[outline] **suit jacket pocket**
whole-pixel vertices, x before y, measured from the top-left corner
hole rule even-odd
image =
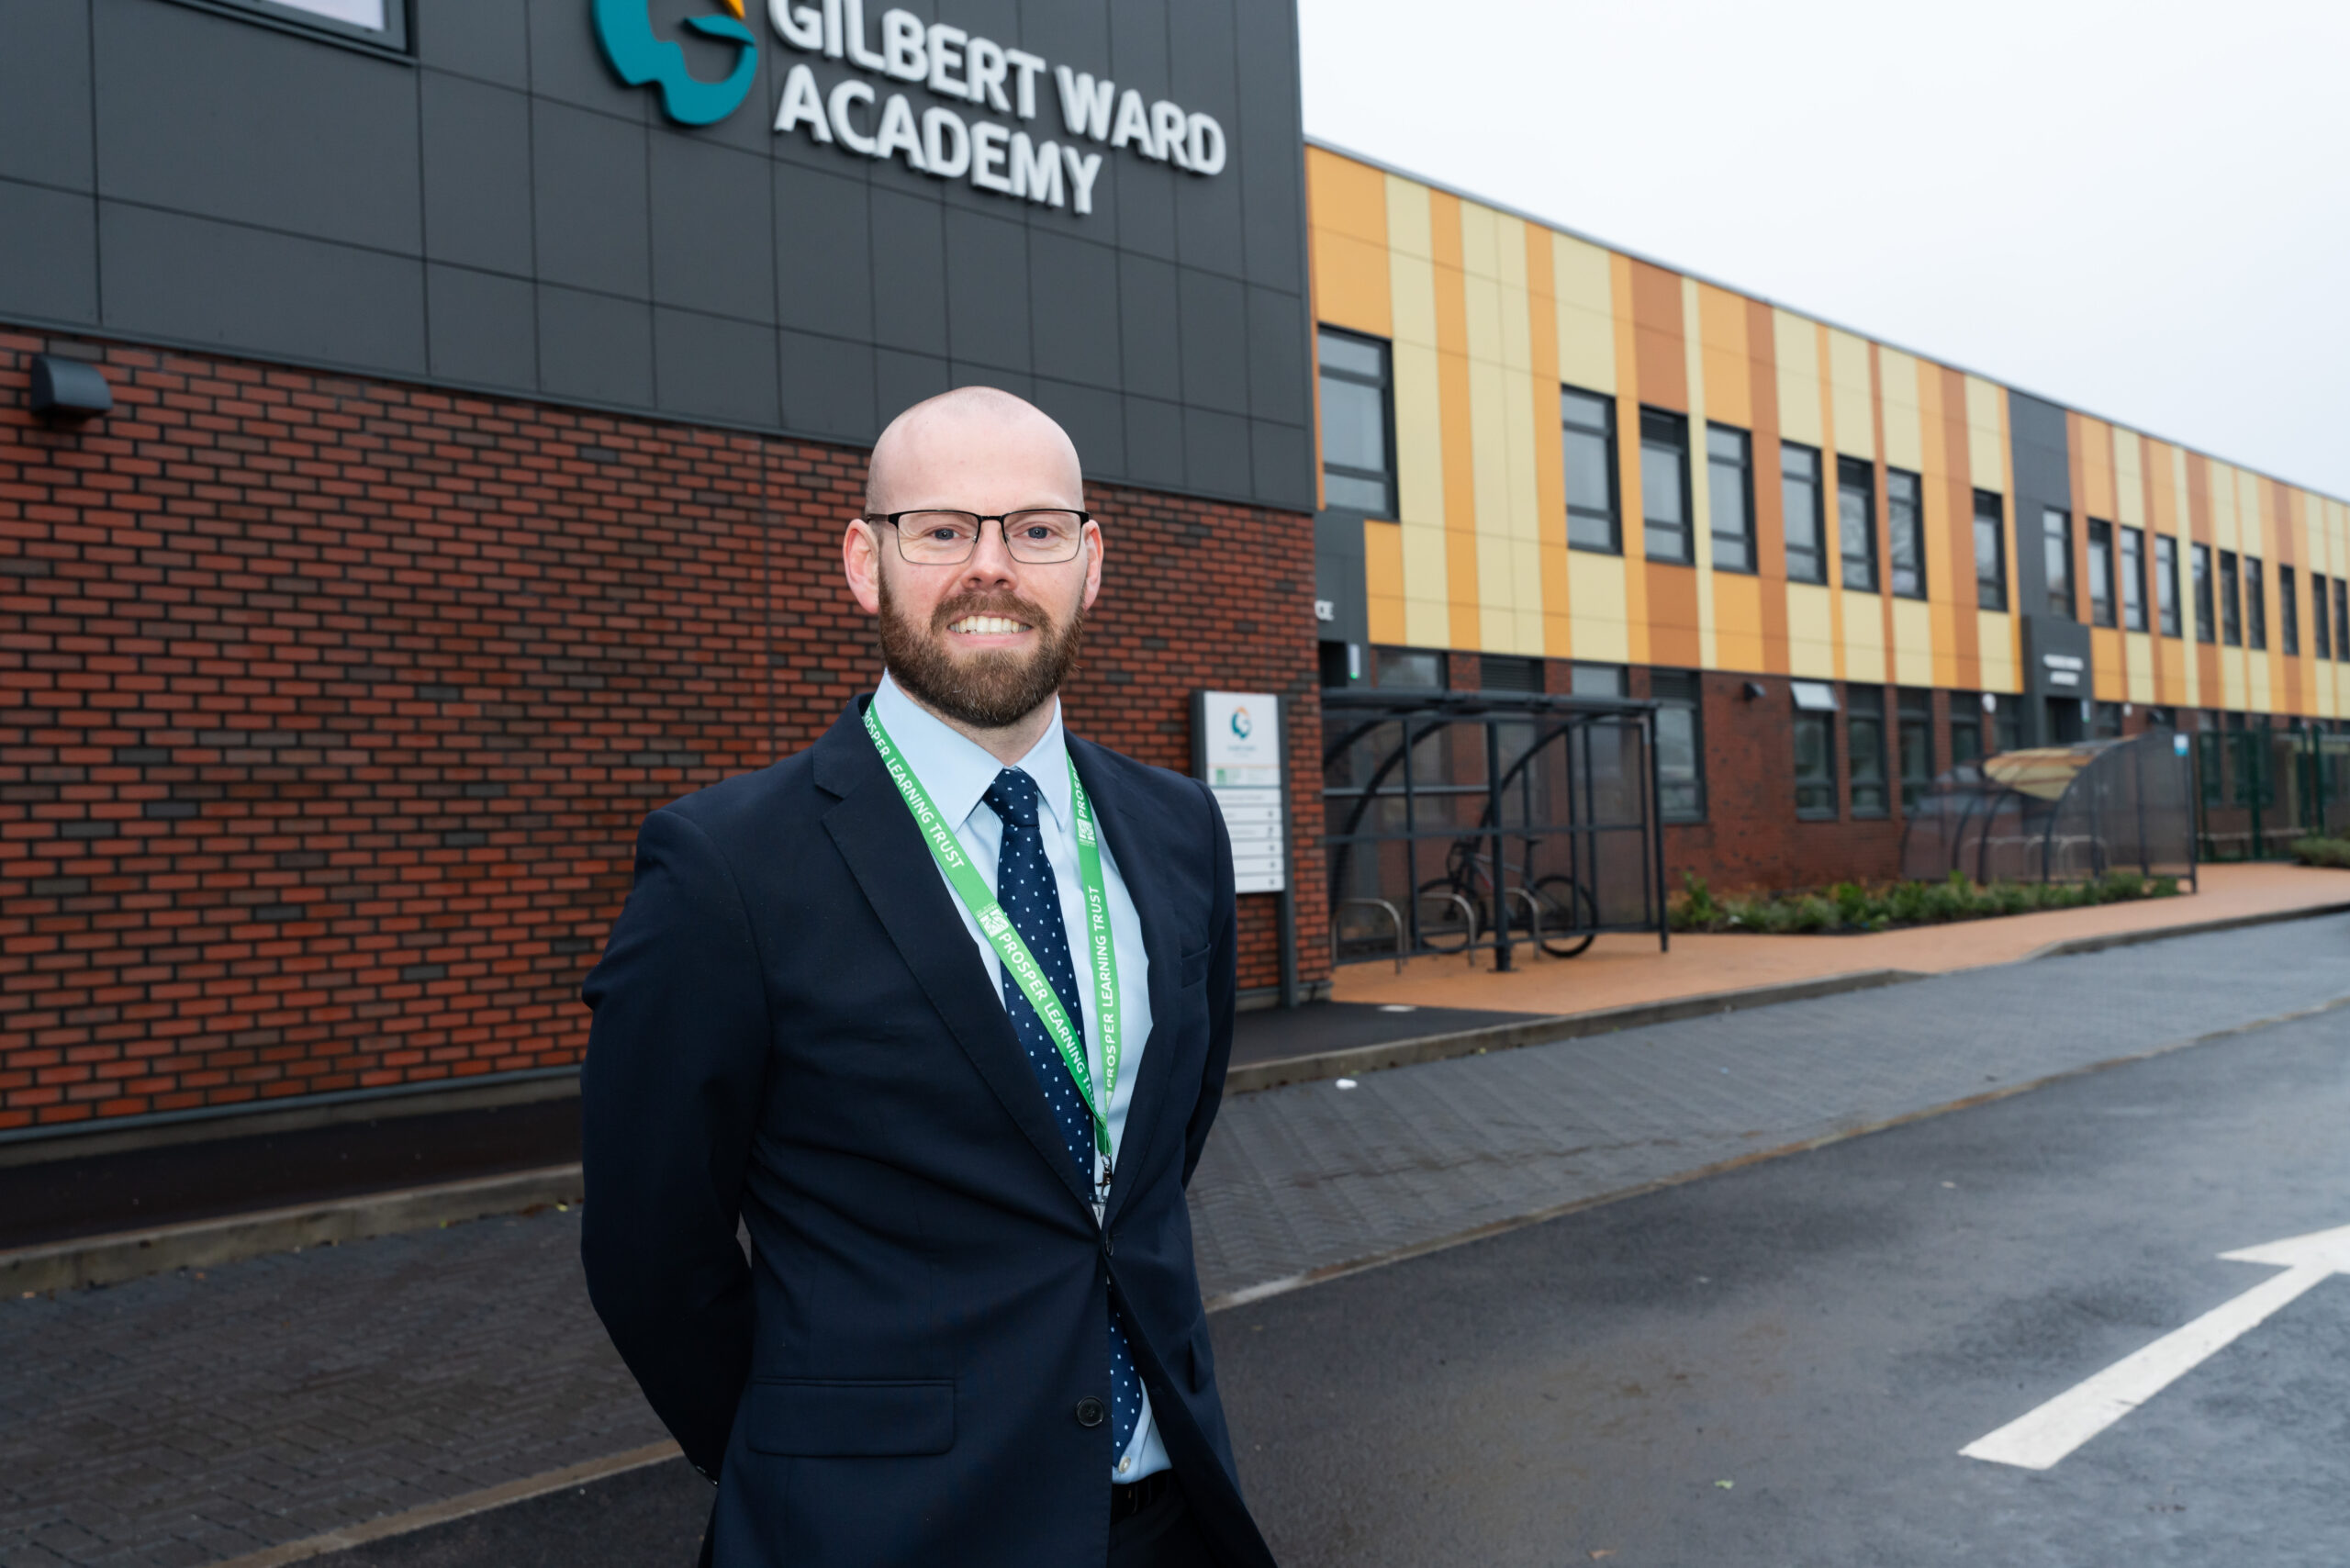
[[[955,1436],[955,1394],[952,1381],[869,1381],[755,1380],[748,1389],[744,1435],[749,1448],[761,1453],[803,1457],[871,1457],[940,1454],[952,1448]]]

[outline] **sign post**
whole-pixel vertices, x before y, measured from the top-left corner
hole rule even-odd
[[[1273,892],[1281,896],[1281,1002],[1285,1008],[1298,1004],[1294,895],[1289,874],[1289,816],[1286,780],[1285,712],[1277,694],[1200,690],[1192,693],[1193,771],[1216,797],[1232,841],[1237,893]]]

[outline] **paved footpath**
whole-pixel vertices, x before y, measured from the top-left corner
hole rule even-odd
[[[0,1565],[203,1563],[647,1444],[663,1436],[594,1323],[578,1280],[576,1212],[487,1222],[0,1305]],[[1266,1294],[1315,1271],[1330,1271],[2062,1073],[2350,999],[2350,917],[2329,918],[1943,977],[1904,986],[1366,1076],[1354,1090],[1323,1082],[1242,1097],[1228,1105],[1193,1186],[1193,1208],[1204,1288],[1224,1300]]]

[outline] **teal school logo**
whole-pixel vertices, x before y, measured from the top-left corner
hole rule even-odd
[[[743,0],[719,0],[734,15],[690,17],[685,25],[704,35],[736,41],[741,47],[734,71],[722,82],[707,83],[691,75],[679,43],[657,37],[652,28],[648,0],[594,0],[594,19],[599,40],[615,72],[630,85],[658,84],[667,116],[681,124],[699,126],[717,123],[741,106],[756,76],[758,51],[755,37],[744,23]]]
[[[1230,718],[1230,728],[1237,737],[1247,739],[1253,732],[1253,723],[1246,707],[1236,707]]]

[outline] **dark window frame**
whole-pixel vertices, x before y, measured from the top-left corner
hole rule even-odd
[[[2121,625],[2124,631],[2145,633],[2151,624],[2148,613],[2145,537],[2144,529],[2123,524],[2116,532],[2118,579],[2117,583]]]
[[[1702,671],[1656,670],[1650,672],[1651,698],[1658,702],[1659,794],[1661,821],[1676,824],[1699,823],[1707,820],[1707,801]],[[1693,776],[1686,783],[1695,799],[1694,809],[1677,808],[1670,802],[1680,781],[1666,775],[1663,760],[1667,714],[1687,714]]]
[[[2333,657],[2333,640],[2328,597],[2328,579],[2325,575],[2312,572],[2311,576],[2312,644],[2314,655],[2317,659],[2331,661]]]
[[[2277,567],[2278,592],[2277,597],[2280,652],[2288,656],[2298,656],[2300,652],[2300,629],[2299,610],[2299,576],[2294,566],[2280,562]]]
[[[1988,753],[1985,739],[1985,723],[1987,716],[1983,707],[1980,694],[1973,692],[1952,692],[1948,698],[1949,766],[1953,768],[1964,766],[1978,766]],[[1959,744],[1962,734],[1970,737],[1965,746]]]
[[[1901,811],[1906,815],[1912,811],[1936,778],[1932,693],[1929,689],[1902,688],[1896,690],[1894,747],[1895,771]],[[1922,767],[1913,771],[1911,741],[1913,736],[1922,741]]]
[[[1886,580],[1891,593],[1897,598],[1923,600],[1929,598],[1929,577],[1924,512],[1924,487],[1921,475],[1888,466],[1886,470],[1886,510],[1889,561]],[[1905,567],[1905,531],[1902,521],[1907,508],[1907,550],[1912,563]],[[1913,577],[1909,587],[1903,587],[1905,570]],[[1906,500],[1899,492],[1908,490]]]
[[[2044,578],[2043,587],[2046,612],[2069,621],[2078,622],[2077,600],[2074,581],[2073,515],[2066,510],[2043,506],[2041,531]]]
[[[2092,518],[2087,520],[2087,585],[2092,625],[2108,628],[2119,626],[2118,573],[2113,525],[2109,521]]]
[[[173,0],[176,4],[397,61],[413,62],[415,57],[408,0],[385,0],[386,27],[380,31],[311,13],[296,6],[270,0]]]
[[[1639,437],[1642,465],[1642,554],[1645,560],[1688,566],[1695,562],[1695,532],[1690,467],[1689,420],[1685,414],[1644,405],[1639,408]],[[1678,521],[1656,519],[1651,512],[1652,499],[1647,481],[1648,455],[1654,450],[1671,458],[1676,466],[1681,511]],[[1681,554],[1659,554],[1654,547],[1658,530],[1677,531]]]
[[[1822,586],[1828,585],[1830,552],[1824,512],[1823,452],[1818,448],[1784,441],[1779,442],[1779,473],[1782,497],[1783,539],[1786,579],[1790,581]],[[1809,526],[1812,543],[1808,552],[1817,565],[1810,575],[1797,571],[1796,535],[1792,519],[1787,515],[1786,498],[1790,476],[1785,472],[1791,454],[1808,457],[1811,470],[1807,480],[1811,495]]]
[[[2218,552],[2217,577],[2220,640],[2222,646],[2243,647],[2244,632],[2241,577],[2236,552],[2222,549]]]
[[[1977,488],[1973,491],[1975,560],[1977,609],[2006,612],[2009,608],[2005,506],[2003,495]],[[1984,546],[1986,537],[1992,547],[1990,564],[1994,576],[1987,580],[1984,576]],[[1990,526],[1987,535],[1985,531],[1986,521]]]
[[[1886,689],[1882,686],[1846,684],[1842,690],[1845,717],[1845,766],[1850,815],[1855,820],[1880,820],[1890,816],[1894,791],[1887,755]],[[1864,725],[1874,739],[1873,756],[1863,752],[1862,736]],[[1861,797],[1863,788],[1874,792],[1874,803],[1864,805]],[[1862,764],[1865,756],[1871,766],[1870,777],[1863,778]]]
[[[1380,472],[1331,462],[1317,429],[1317,445],[1326,510],[1374,518],[1395,519],[1400,513],[1400,478],[1394,401],[1394,365],[1392,342],[1346,329],[1316,323],[1316,389],[1323,379],[1333,378],[1353,386],[1372,387],[1380,396],[1386,468]],[[1377,380],[1348,368],[1329,366],[1322,362],[1320,349],[1324,338],[1336,338],[1377,351],[1382,369]],[[1379,483],[1385,492],[1382,509],[1375,510],[1349,502],[1329,504],[1327,478],[1334,474],[1344,479]]]
[[[1376,644],[1373,648],[1374,664],[1372,684],[1375,689],[1442,691],[1452,689],[1449,651],[1395,644]],[[1388,678],[1390,659],[1398,655],[1432,658],[1437,681],[1433,686],[1391,682]]]
[[[1837,714],[1833,711],[1796,709],[1792,728],[1796,814],[1799,821],[1835,821],[1841,818],[1839,804],[1839,762]],[[1807,776],[1804,767],[1805,732],[1816,727],[1819,731],[1818,751],[1825,767],[1824,778],[1816,772]],[[1813,801],[1807,805],[1807,790]],[[1818,803],[1824,791],[1825,805]]]
[[[1594,521],[1589,508],[1577,508],[1571,498],[1566,504],[1566,529],[1568,548],[1620,556],[1623,553],[1622,506],[1616,398],[1612,395],[1561,384],[1561,413],[1562,469],[1566,459],[1566,432],[1571,431],[1599,439],[1606,469],[1608,505],[1604,520],[1608,540],[1603,544],[1576,538],[1576,519]],[[1571,398],[1592,399],[1602,409],[1602,420],[1599,428],[1568,418]]]
[[[2211,644],[2218,643],[2218,625],[2216,605],[2216,588],[2210,545],[2198,542],[2190,543],[2189,561],[2196,636],[2198,644]]]
[[[1838,513],[1836,545],[1839,585],[1848,590],[1875,594],[1882,591],[1878,541],[1879,515],[1875,466],[1873,461],[1839,454],[1836,485]],[[1863,497],[1867,525],[1860,531],[1863,552],[1856,556],[1845,528],[1844,501],[1847,495],[1856,491]]]
[[[2350,627],[2350,582],[2337,575],[2333,580],[2332,593],[2333,621],[2335,634],[2333,657],[2338,662],[2350,662],[2350,636],[2344,636],[2344,627]]]
[[[1715,570],[1759,576],[1760,566],[1753,474],[1751,431],[1707,420],[1706,427],[1708,481],[1708,532],[1713,546],[1712,566]],[[1721,525],[1718,486],[1714,482],[1721,469],[1733,465],[1730,461],[1718,456],[1712,443],[1717,433],[1734,438],[1739,450],[1734,465],[1739,477],[1738,496],[1741,526],[1738,532],[1727,533]],[[1722,553],[1725,540],[1735,540],[1745,559],[1742,566],[1725,565]]]
[[[2183,637],[2184,617],[2178,574],[2177,541],[2175,537],[2158,532],[2154,536],[2154,564],[2156,615],[2155,625],[2162,635],[2176,638]]]
[[[2244,600],[2244,625],[2245,647],[2254,651],[2266,651],[2268,645],[2267,602],[2265,567],[2262,559],[2246,554],[2240,557]]]

